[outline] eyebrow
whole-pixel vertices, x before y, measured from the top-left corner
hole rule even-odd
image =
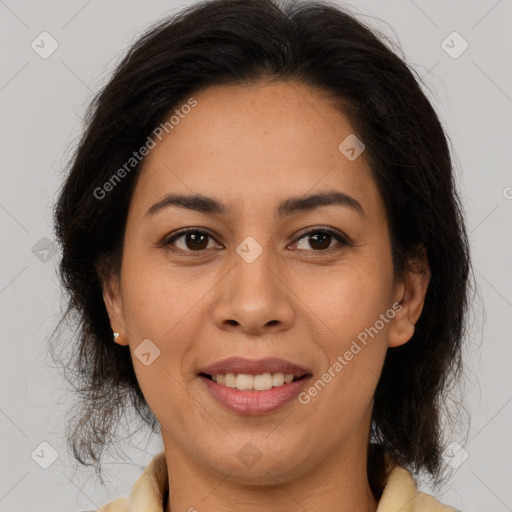
[[[339,206],[348,207],[364,217],[366,215],[362,206],[356,199],[349,195],[335,190],[331,190],[325,192],[314,194],[287,198],[280,203],[276,209],[275,215],[278,219],[297,213],[310,211],[319,207],[335,205]],[[212,214],[225,215],[229,212],[229,208],[217,199],[198,194],[192,195],[168,194],[149,208],[144,216],[151,217],[157,213],[169,207],[174,206],[185,208],[207,214]]]

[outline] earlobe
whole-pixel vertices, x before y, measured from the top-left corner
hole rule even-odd
[[[390,348],[397,347],[403,345],[409,341],[414,333],[415,327],[414,325],[407,321],[408,322],[403,322],[391,328],[389,339],[388,347]],[[400,327],[397,326],[400,325]]]
[[[109,318],[111,327],[113,331],[113,341],[118,344],[123,346],[128,345],[128,340],[126,334],[119,280],[118,276],[110,276],[109,278],[102,280],[103,299]]]
[[[412,337],[415,330],[415,326],[421,315],[423,308],[427,291],[430,281],[431,274],[425,250],[422,250],[420,259],[415,261],[411,266],[411,270],[407,271],[403,280],[397,287],[395,298],[400,307],[397,311],[389,333],[389,347],[395,347],[400,346],[408,342]]]
[[[113,341],[118,344],[122,346],[126,346],[130,343],[128,343],[128,339],[126,337],[122,338],[120,337],[120,333],[118,332],[113,332]]]

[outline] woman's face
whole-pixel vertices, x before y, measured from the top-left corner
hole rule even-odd
[[[408,341],[421,310],[425,288],[394,281],[389,230],[384,208],[364,154],[352,139],[354,131],[347,118],[327,102],[322,93],[299,83],[262,82],[252,86],[211,87],[195,95],[195,107],[180,109],[179,119],[148,154],[132,197],[127,220],[119,287],[108,285],[105,296],[113,330],[120,331],[119,344],[129,344],[136,374],[146,400],[160,423],[168,458],[177,462],[243,481],[275,483],[271,478],[292,479],[325,464],[365,455],[373,396],[388,348]],[[188,199],[188,207],[164,200],[170,194],[187,197],[202,196],[206,201]],[[186,227],[200,232],[175,236]],[[323,201],[306,197],[325,194]]]

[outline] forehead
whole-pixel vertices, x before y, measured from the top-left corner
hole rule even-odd
[[[253,206],[285,197],[334,187],[353,196],[372,196],[375,202],[377,193],[364,154],[352,162],[340,151],[339,144],[355,133],[349,119],[330,102],[324,92],[296,82],[260,82],[249,86],[213,86],[194,94],[196,105],[192,108],[181,109],[178,104],[168,116],[175,114],[172,126],[146,157],[133,198],[136,203],[146,206],[168,192],[197,193],[225,198],[228,204],[243,198]]]

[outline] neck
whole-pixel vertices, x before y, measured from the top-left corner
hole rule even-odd
[[[376,512],[379,503],[372,493],[368,479],[367,468],[367,436],[358,435],[358,439],[352,438],[342,446],[332,450],[331,455],[316,465],[307,469],[295,468],[288,473],[273,474],[269,471],[260,472],[258,477],[245,480],[234,479],[232,473],[223,474],[212,468],[206,468],[185,457],[183,452],[168,439],[164,438],[169,480],[169,495],[165,512],[185,511],[196,512],[203,510],[218,512],[235,509],[240,512],[253,512],[256,504],[260,512],[281,512],[285,510],[292,512],[347,512]]]

